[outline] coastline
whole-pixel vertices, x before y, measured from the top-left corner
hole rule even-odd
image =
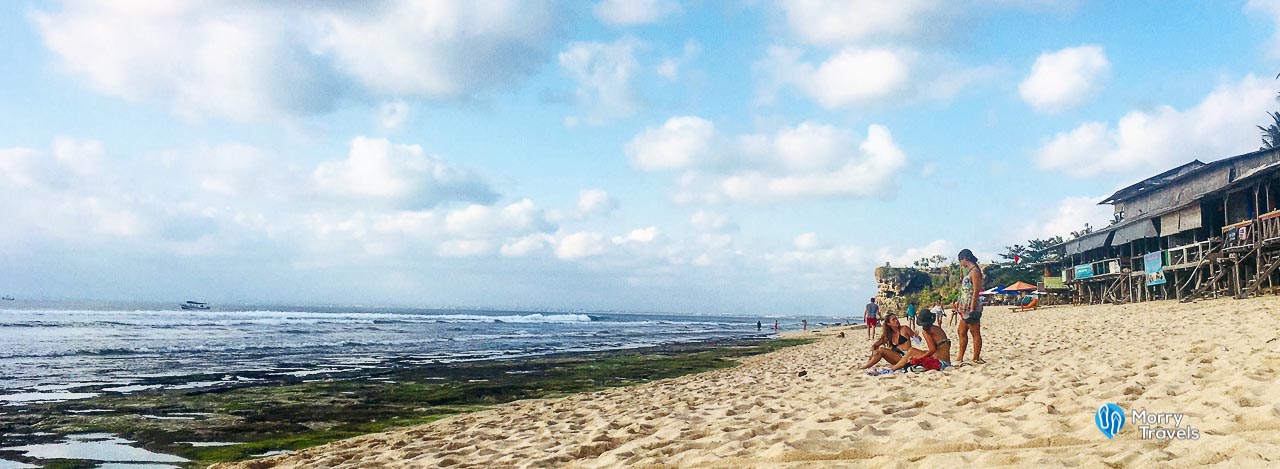
[[[517,400],[556,398],[571,394],[630,385],[735,365],[734,359],[800,343],[789,339],[747,339],[710,341],[608,351],[560,353],[536,357],[435,364],[412,363],[381,370],[371,376],[337,373],[267,379],[247,372],[243,383],[209,388],[152,390],[145,389],[127,393],[108,393],[81,400],[8,406],[0,412],[0,448],[55,448],[73,434],[103,434],[98,439],[121,437],[155,455],[156,462],[171,454],[187,460],[182,466],[197,467],[282,451],[293,451],[346,438],[424,423]],[[0,460],[23,463],[61,464],[67,467],[93,467],[93,462],[71,458],[36,459],[10,449],[0,449]],[[166,378],[175,383],[190,381],[191,375]]]
[[[824,467],[1161,466],[1188,467],[1219,464],[1262,468],[1280,458],[1280,296],[1239,301],[1224,299],[1185,304],[1168,301],[1119,305],[1059,306],[1017,313],[993,306],[983,318],[986,363],[943,371],[871,377],[858,372],[870,346],[864,336],[833,337],[831,329],[814,333],[821,341],[742,359],[743,365],[634,386],[572,395],[562,399],[516,402],[419,426],[336,442],[289,455],[218,466],[222,468],[305,467],[467,467],[518,466],[617,467]],[[1136,415],[1179,414],[1177,428],[1133,421],[1109,439],[1094,424],[1094,414],[1108,402]],[[1195,430],[1196,440],[1146,438],[1150,429]]]

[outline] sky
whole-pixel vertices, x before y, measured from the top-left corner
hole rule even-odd
[[[613,0],[572,2],[503,0],[227,1],[69,0],[0,2],[0,294],[37,298],[598,310],[750,314],[854,314],[875,290],[873,268],[971,248],[986,263],[1011,244],[1106,224],[1112,209],[1095,204],[1116,189],[1192,159],[1210,161],[1255,150],[1280,86],[1280,0],[1132,2],[1018,0],[782,1]]]

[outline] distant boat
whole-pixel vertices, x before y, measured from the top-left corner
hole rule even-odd
[[[209,310],[210,308],[207,303],[192,301],[187,301],[187,302],[180,304],[181,309],[186,310]]]
[[[7,301],[14,301],[15,299],[14,297],[5,295],[7,296],[0,297],[0,300]]]

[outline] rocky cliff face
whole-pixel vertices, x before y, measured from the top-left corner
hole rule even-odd
[[[932,286],[932,281],[928,273],[912,268],[895,268],[887,265],[876,269],[874,273],[878,286],[876,298],[883,312],[902,313],[905,309],[903,296],[918,292]]]

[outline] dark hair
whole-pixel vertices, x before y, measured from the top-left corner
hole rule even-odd
[[[927,330],[928,327],[933,325],[936,320],[936,315],[928,310],[923,310],[925,311],[918,312],[916,316],[916,324]]]
[[[958,258],[963,261],[966,260],[975,264],[978,264],[978,259],[974,255],[970,249],[962,249],[958,254]]]
[[[886,342],[891,327],[889,324],[890,319],[896,319],[896,315],[892,313],[888,313],[882,318],[881,322],[883,323],[882,328],[882,338],[885,338]]]
[[[871,297],[873,298],[870,298],[870,302],[873,303],[875,303],[875,297]]]

